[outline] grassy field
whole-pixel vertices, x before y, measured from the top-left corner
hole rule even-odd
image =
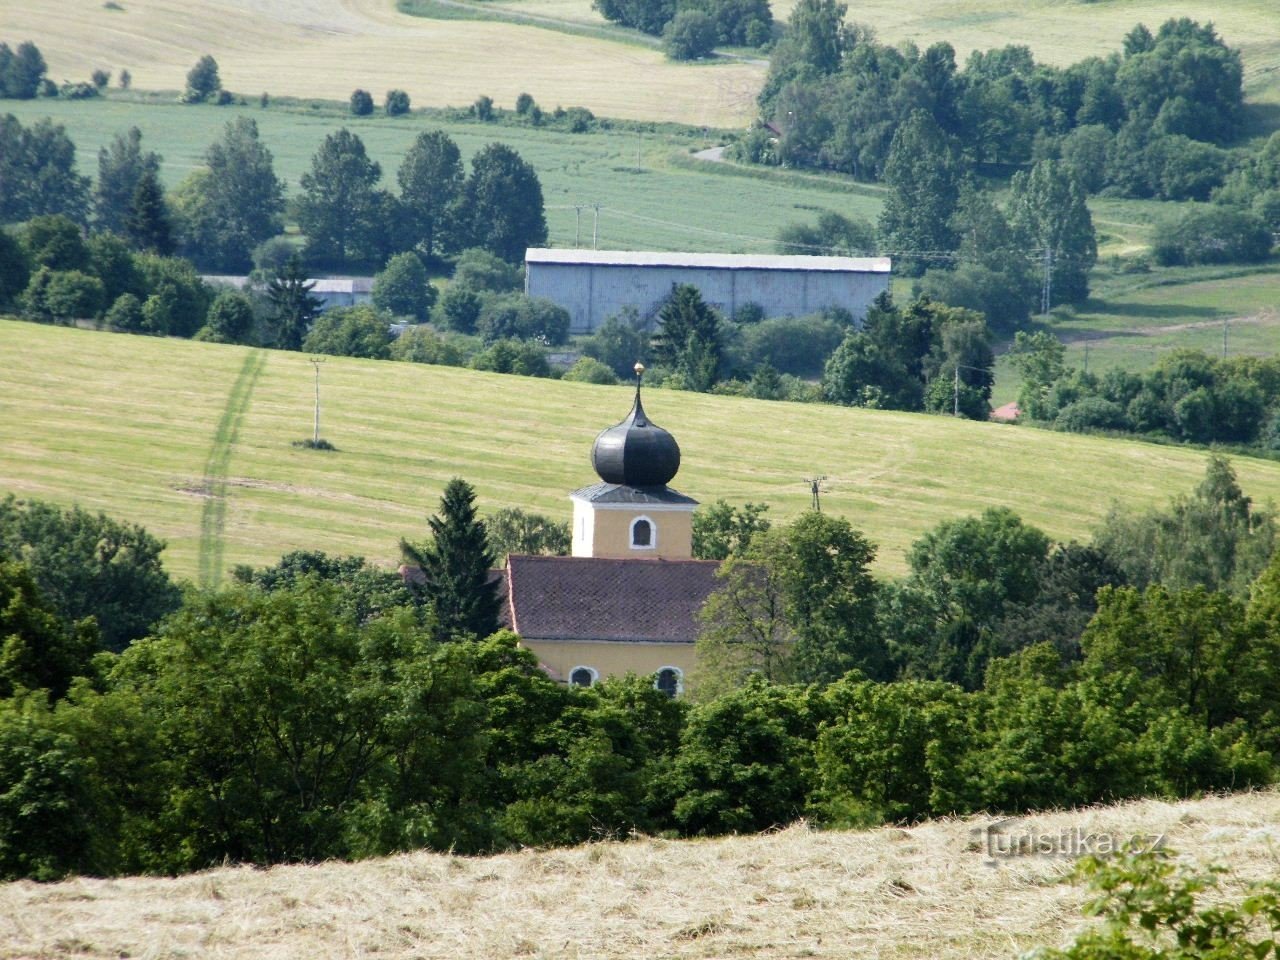
[[[1057,881],[1071,869],[1069,860],[1039,856],[987,859],[982,837],[992,821],[977,818],[859,832],[817,832],[800,825],[765,835],[698,841],[635,840],[476,858],[417,853],[379,860],[256,869],[227,867],[178,878],[75,879],[53,885],[22,882],[0,885],[0,958],[217,956],[226,960],[375,957],[391,960],[502,960],[519,956],[573,960],[782,960],[786,958],[909,960],[1010,960],[1039,945],[1065,946],[1083,925],[1084,888]],[[1039,815],[1004,826],[1014,836],[1164,837],[1187,864],[1228,866],[1222,889],[1238,903],[1244,883],[1275,878],[1280,794],[1270,791],[1176,803],[1151,801]]]
[[[624,417],[630,402],[627,388],[555,382],[408,364],[331,358],[322,368],[323,435],[338,447],[336,454],[297,449],[290,442],[311,436],[313,370],[304,355],[109,334],[1,321],[0,346],[0,490],[82,505],[144,524],[170,544],[165,559],[176,575],[212,582],[233,563],[269,564],[286,551],[303,548],[362,554],[383,564],[395,564],[399,537],[419,538],[447,480],[459,475],[476,484],[484,511],[514,505],[567,519],[569,491],[595,480],[587,455],[596,432]],[[879,568],[890,575],[904,570],[903,552],[915,537],[942,520],[1006,504],[1057,538],[1087,537],[1113,500],[1134,507],[1159,504],[1194,487],[1206,456],[1196,451],[906,414],[745,400],[654,390],[646,402],[651,416],[676,434],[685,456],[676,487],[701,500],[764,501],[779,520],[794,516],[809,505],[804,477],[826,474],[824,509],[848,518],[880,545]],[[1257,500],[1280,499],[1280,463],[1239,459],[1236,465],[1245,489]]]
[[[205,150],[232,116],[243,114],[257,120],[262,138],[273,152],[276,170],[296,195],[298,182],[324,137],[344,125],[360,135],[372,157],[382,163],[384,182],[395,188],[395,175],[404,152],[422,129],[442,128],[457,141],[466,158],[495,139],[509,144],[536,168],[543,187],[551,242],[556,245],[591,244],[594,212],[586,206],[579,219],[572,206],[600,203],[599,246],[616,249],[672,249],[753,252],[771,251],[778,227],[791,221],[815,219],[820,208],[874,220],[881,205],[882,189],[833,178],[761,170],[762,176],[739,176],[720,164],[672,159],[688,157],[688,150],[710,144],[699,136],[614,130],[577,134],[521,126],[439,121],[420,116],[356,118],[329,109],[189,106],[111,100],[103,101],[6,101],[2,109],[27,123],[45,115],[64,125],[77,145],[79,166],[87,175],[97,176],[97,150],[132,125],[143,130],[144,146],[164,155],[163,177],[170,187],[200,165]]]

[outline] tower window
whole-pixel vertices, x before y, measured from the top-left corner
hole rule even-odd
[[[570,672],[569,681],[570,686],[581,687],[590,687],[594,685],[598,678],[598,674],[596,670],[590,667],[582,666],[577,666]]]
[[[637,549],[652,549],[656,546],[655,541],[655,529],[651,520],[646,517],[638,517],[631,523],[631,547]]]
[[[656,689],[673,698],[680,694],[683,688],[683,675],[681,669],[674,667],[663,667],[656,672],[654,684]]]

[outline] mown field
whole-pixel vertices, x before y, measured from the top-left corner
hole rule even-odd
[[[874,957],[880,960],[1010,960],[1039,945],[1064,946],[1087,923],[1080,914],[1088,893],[1077,884],[1056,882],[1070,870],[1070,860],[1041,856],[989,859],[983,844],[990,820],[975,818],[861,832],[816,832],[801,825],[764,835],[696,841],[635,840],[485,857],[417,853],[353,864],[330,863],[257,869],[226,867],[179,878],[74,879],[47,885],[27,881],[0,885],[0,957],[216,956],[228,960],[306,957],[321,960],[375,955],[388,960],[503,960],[516,956],[622,960],[719,958],[723,960]],[[1189,865],[1225,864],[1222,892],[1238,903],[1245,883],[1275,878],[1280,796],[1274,790],[1176,803],[1153,801],[1045,814],[1005,823],[1007,835],[1022,837],[1164,838]]]
[[[319,549],[396,563],[398,539],[421,537],[445,483],[456,475],[475,483],[484,511],[514,505],[567,519],[569,491],[595,480],[588,458],[594,434],[627,414],[629,389],[537,380],[429,366],[331,358],[322,365],[323,434],[339,451],[323,454],[290,446],[312,434],[313,368],[302,354],[143,338],[0,320],[0,490],[82,505],[144,524],[170,544],[165,558],[175,574],[211,582],[235,563],[267,564],[292,549]],[[676,487],[700,500],[763,501],[782,520],[808,507],[807,476],[826,475],[823,509],[848,518],[880,545],[879,568],[886,574],[901,572],[909,542],[939,521],[1006,504],[1057,538],[1086,538],[1114,500],[1133,508],[1159,504],[1192,488],[1203,472],[1204,452],[917,415],[736,399],[653,390],[645,403],[651,416],[676,434],[685,456]],[[1243,487],[1259,502],[1280,498],[1280,462],[1236,460]]]

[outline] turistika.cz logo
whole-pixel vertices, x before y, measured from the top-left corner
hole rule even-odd
[[[1055,832],[1043,832],[1035,830],[1020,818],[1005,818],[971,830],[977,842],[969,848],[984,853],[984,864],[995,867],[1002,860],[1031,856],[1073,859],[1091,855],[1104,856],[1122,852],[1132,853],[1147,852],[1163,849],[1166,839],[1164,834],[1134,834],[1126,835],[1088,831],[1072,828]]]

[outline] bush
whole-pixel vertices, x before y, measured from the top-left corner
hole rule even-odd
[[[472,369],[501,373],[538,377],[550,377],[550,369],[545,350],[537,344],[526,341],[510,340],[501,340],[494,343],[487,349],[474,357],[471,364]]]
[[[503,293],[517,291],[524,285],[521,267],[510,264],[483,248],[473,247],[463,251],[457,258],[451,285],[477,292]]]
[[[567,381],[582,382],[605,385],[614,385],[618,384],[618,379],[607,365],[591,357],[584,356],[578,359],[574,364],[564,375],[562,379]]]
[[[736,365],[740,371],[753,371],[762,364],[768,364],[778,372],[802,376],[820,376],[827,359],[843,341],[847,331],[839,323],[820,317],[804,318],[781,318],[761,321],[742,329]]]
[[[373,283],[372,300],[375,307],[398,316],[410,316],[422,321],[428,319],[431,309],[437,300],[437,293],[420,258],[414,252],[405,252],[393,256],[382,271],[375,276]]]
[[[111,72],[101,69],[96,69],[91,72],[91,81],[98,89],[106,88],[110,81]]]
[[[515,113],[520,116],[525,116],[529,115],[536,105],[533,96],[523,91],[517,98],[515,102]]]
[[[466,364],[466,350],[454,339],[444,337],[424,326],[406,328],[390,346],[390,355],[393,360],[459,367]]]
[[[57,271],[42,266],[32,277],[22,297],[23,312],[33,318],[47,321],[64,322],[94,317],[103,307],[104,287],[100,279],[77,270]]]
[[[302,345],[302,349],[306,352],[374,359],[390,359],[390,335],[388,317],[368,306],[329,308],[317,318]]]
[[[367,116],[372,114],[374,110],[374,103],[372,95],[369,92],[362,89],[355,89],[350,97],[350,112],[356,116]]]
[[[284,236],[277,236],[264,241],[255,248],[251,255],[254,268],[264,273],[274,275],[280,272],[298,252],[298,247]]]
[[[448,287],[440,298],[433,315],[435,322],[439,325],[459,333],[468,334],[474,333],[482,306],[481,297],[470,289],[454,284]]]
[[[1252,213],[1221,207],[1190,211],[1176,221],[1166,224],[1159,229],[1154,247],[1156,261],[1164,266],[1242,262],[1261,262],[1269,257],[1273,239],[1265,223]]]
[[[570,133],[583,133],[590,130],[595,120],[594,114],[588,108],[575,106],[563,111],[560,115]]]
[[[484,95],[480,95],[474,102],[470,110],[472,116],[481,121],[486,122],[493,120],[495,115],[494,106],[494,102],[491,97]]]
[[[563,344],[568,338],[570,319],[568,312],[550,300],[528,297],[519,293],[488,297],[484,300],[476,328],[481,337],[487,342],[510,339],[536,340],[549,345]]]
[[[134,294],[124,293],[117,298],[105,315],[104,322],[108,329],[132,333],[141,332],[143,325],[142,303]]]
[[[385,106],[385,111],[388,116],[398,116],[409,112],[410,108],[410,100],[409,95],[404,90],[389,90],[386,95]]]
[[[210,306],[205,324],[196,335],[196,339],[208,342],[231,343],[247,343],[253,329],[254,317],[252,306],[247,296],[237,291],[225,290],[217,295]]]
[[[1097,396],[1080,399],[1065,406],[1058,412],[1053,424],[1058,429],[1074,432],[1086,432],[1092,430],[1122,430],[1128,428],[1128,422],[1123,408],[1119,404]]]
[[[686,61],[704,58],[712,52],[718,39],[716,24],[707,13],[699,10],[682,10],[672,19],[663,30],[664,49],[669,59]]]

